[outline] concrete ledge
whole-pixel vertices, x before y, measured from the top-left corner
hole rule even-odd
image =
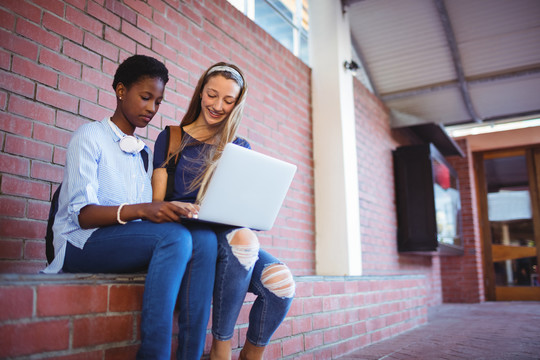
[[[123,284],[127,283],[134,284],[144,284],[146,273],[116,274],[71,273],[61,273],[59,274],[0,274],[0,285],[16,284],[20,285],[25,284],[30,285],[41,284],[45,282],[49,283],[82,284],[102,284],[106,283],[119,284]],[[347,282],[370,281],[414,280],[426,279],[426,275],[390,275],[378,276],[374,275],[366,276],[329,276],[306,275],[302,276],[295,276],[294,279],[297,283],[308,282]]]
[[[59,274],[0,274],[0,285],[34,285],[46,283],[55,284],[61,283],[65,284],[144,284],[145,278],[145,273],[125,274],[98,274],[80,273],[76,274],[68,273],[63,273]]]

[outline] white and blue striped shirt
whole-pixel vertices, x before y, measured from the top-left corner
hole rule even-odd
[[[145,170],[141,153],[133,154],[122,151],[119,146],[120,138],[110,126],[117,126],[105,119],[100,122],[89,123],[82,126],[74,133],[67,149],[67,155],[63,181],[59,196],[58,210],[53,227],[55,256],[54,261],[42,272],[49,273],[57,273],[62,269],[64,261],[67,241],[77,247],[82,249],[90,235],[97,229],[81,229],[78,219],[81,208],[91,204],[109,206],[115,206],[125,203],[132,204],[148,202],[152,201],[151,177],[152,171],[152,159],[150,149],[145,145],[145,150],[149,153],[148,170]],[[119,134],[123,134],[120,129],[116,128]]]

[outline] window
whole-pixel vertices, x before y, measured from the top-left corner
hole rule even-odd
[[[229,0],[229,2],[260,26],[284,46],[306,63],[309,63],[308,35],[309,27],[308,0]]]

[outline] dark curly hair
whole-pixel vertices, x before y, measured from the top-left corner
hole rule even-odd
[[[144,55],[133,55],[122,62],[119,66],[115,74],[112,86],[115,91],[118,83],[122,83],[127,88],[144,77],[159,78],[166,84],[169,80],[168,71],[165,65],[160,61],[152,57]]]

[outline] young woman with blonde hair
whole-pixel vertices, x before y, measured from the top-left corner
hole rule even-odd
[[[186,113],[181,122],[182,140],[178,149],[168,156],[167,152],[168,140],[165,130],[158,136],[155,146],[153,182],[154,201],[173,200],[197,205],[204,196],[207,184],[226,144],[231,142],[250,149],[249,142],[235,135],[242,117],[248,89],[246,81],[240,69],[232,64],[220,62],[207,69],[199,80]],[[292,275],[287,266],[260,248],[257,236],[251,229],[220,225],[211,225],[218,237],[218,256],[213,299],[212,326],[213,341],[210,355],[212,359],[231,359],[231,341],[236,321],[248,291],[254,293],[257,297],[250,311],[246,342],[240,354],[240,359],[261,359],[265,348],[273,334],[285,317],[293,300],[295,285]],[[174,174],[167,174],[166,164],[179,154],[178,163]],[[167,181],[174,176],[174,191],[166,195]]]

